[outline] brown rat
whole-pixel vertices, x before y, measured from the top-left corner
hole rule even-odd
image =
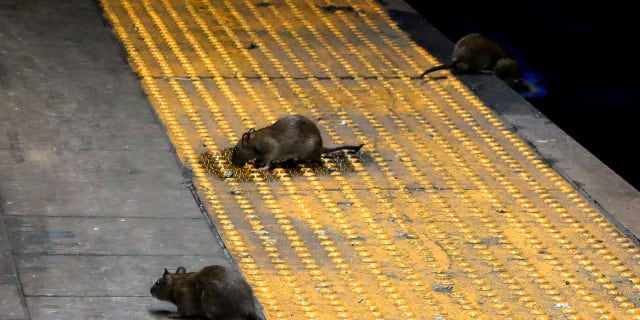
[[[206,266],[198,272],[187,272],[184,267],[178,267],[175,273],[171,273],[165,268],[163,274],[150,289],[151,295],[160,300],[168,301],[176,305],[179,316],[192,317],[202,317],[208,319],[264,320],[259,314],[255,304],[255,299],[252,288],[246,281],[241,274],[230,269],[219,265]]]
[[[281,118],[271,125],[258,130],[252,129],[245,133],[233,149],[231,160],[233,164],[240,166],[254,159],[259,170],[268,170],[272,161],[297,160],[319,162],[322,154],[329,153],[345,149],[355,151],[359,151],[363,144],[357,145],[341,145],[329,148],[324,147],[320,131],[314,122],[302,115],[289,115]]]
[[[509,58],[505,52],[498,43],[483,35],[476,33],[471,33],[458,40],[454,46],[451,63],[432,67],[424,71],[419,77],[422,78],[427,74],[437,70],[448,69],[459,73],[472,72],[493,73],[511,87],[516,90],[523,91],[527,89],[521,78],[519,69],[517,64],[513,59]]]

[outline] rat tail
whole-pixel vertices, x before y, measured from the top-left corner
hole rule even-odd
[[[359,144],[361,145],[341,145],[329,148],[325,147],[322,148],[322,153],[330,153],[341,150],[350,150],[354,152],[355,152],[359,151],[364,144]]]
[[[438,70],[449,69],[453,67],[453,64],[442,64],[444,65],[435,66],[425,70],[423,73],[418,76],[418,78],[422,78],[423,77],[427,74]]]

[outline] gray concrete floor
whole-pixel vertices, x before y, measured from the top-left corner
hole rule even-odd
[[[0,319],[142,319],[163,317],[148,310],[173,309],[172,305],[160,303],[149,295],[149,289],[165,268],[172,270],[182,265],[189,270],[212,264],[227,264],[231,262],[208,218],[201,210],[191,191],[191,180],[186,177],[162,125],[156,117],[114,36],[106,26],[97,4],[90,0],[68,1],[1,1],[0,9],[0,214]]]
[[[107,27],[96,3],[90,0],[54,1],[0,1],[0,319],[155,319],[164,315],[150,311],[173,308],[149,296],[149,288],[165,267],[172,269],[180,265],[195,269],[214,263],[233,264],[210,222],[192,193],[190,177],[185,175],[162,125],[157,119],[115,38]],[[517,95],[498,90],[501,86],[486,85],[486,78],[463,77],[465,81],[530,143],[562,174],[571,181],[635,240],[639,233],[640,198],[638,192],[563,133]],[[419,25],[403,24],[416,35],[416,40],[432,50],[446,52],[452,44],[423,22],[408,17]],[[409,10],[398,1],[388,1],[387,7],[397,15]]]

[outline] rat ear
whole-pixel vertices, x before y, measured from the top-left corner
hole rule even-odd
[[[250,135],[251,131],[249,132],[247,132],[243,134],[241,140],[243,145],[245,145],[249,142],[250,138]]]
[[[162,278],[164,282],[168,284],[171,281],[172,277],[171,273],[170,273],[165,267],[163,276]]]
[[[182,267],[177,268],[176,273],[177,274],[181,274],[186,273],[186,268],[181,266]]]

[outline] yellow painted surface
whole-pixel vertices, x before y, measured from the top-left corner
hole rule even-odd
[[[640,319],[638,304],[640,286],[638,249],[497,118],[495,114],[450,73],[445,79],[418,80],[410,78],[439,61],[409,39],[374,0],[347,0],[337,3],[319,0],[101,0],[106,16],[128,55],[128,59],[184,163],[193,170],[198,191],[220,235],[252,285],[269,319]],[[318,122],[326,145],[365,143],[360,153],[324,157],[324,167],[299,166],[262,172],[249,165],[239,169],[229,163],[229,150],[248,129],[268,126],[282,115],[300,113]]]

